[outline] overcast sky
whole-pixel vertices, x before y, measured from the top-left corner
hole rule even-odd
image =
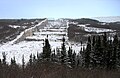
[[[0,18],[45,18],[43,17],[52,18],[80,18],[87,17],[85,18],[92,17],[99,17],[103,16],[101,17],[108,16],[120,16],[120,0],[1,0],[0,3]]]

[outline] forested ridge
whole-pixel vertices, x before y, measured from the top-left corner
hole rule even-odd
[[[64,36],[62,40],[61,48],[56,48],[56,49],[52,51],[50,46],[49,41],[47,38],[43,41],[45,41],[43,45],[43,52],[41,53],[37,53],[37,55],[31,54],[28,63],[25,63],[24,58],[24,54],[22,59],[22,65],[17,64],[16,61],[15,57],[11,58],[11,62],[9,65],[6,61],[7,56],[6,56],[5,52],[1,54],[3,54],[3,59],[0,59],[0,78],[119,78],[120,76],[120,40],[119,40],[117,35],[114,36],[114,38],[109,38],[105,32],[103,35],[98,36],[88,37],[87,45],[86,49],[85,47],[82,47],[79,53],[77,55],[75,51],[73,51],[71,46],[70,45],[69,50],[66,50],[65,40]],[[82,41],[81,44],[82,46]]]

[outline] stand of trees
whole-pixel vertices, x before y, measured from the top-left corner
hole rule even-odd
[[[0,78],[46,78],[46,77],[45,73],[50,72],[54,70],[56,70],[53,72],[58,72],[57,70],[60,68],[62,72],[63,67],[69,68],[75,70],[73,69],[86,68],[90,70],[95,69],[111,70],[116,69],[114,70],[119,69],[120,63],[120,41],[117,36],[116,34],[113,39],[108,38],[106,34],[107,33],[103,34],[105,35],[99,36],[88,37],[87,45],[85,49],[83,46],[78,54],[76,54],[75,50],[74,52],[70,46],[68,50],[66,50],[65,42],[66,42],[64,37],[63,36],[62,42],[63,42],[60,49],[58,48],[52,51],[49,42],[48,38],[47,40],[46,38],[44,44],[43,48],[43,52],[41,53],[37,53],[37,56],[36,56],[33,54],[30,55],[29,61],[26,65],[24,59],[24,54],[23,56],[21,60],[22,60],[22,65],[20,65],[16,64],[16,62],[15,57],[11,58],[11,63],[9,64],[6,63],[6,58],[7,58],[5,53],[3,53],[3,59],[0,59]],[[49,68],[54,68],[54,66],[58,67],[55,69],[51,69]],[[63,70],[66,71],[68,70]],[[82,46],[82,43],[81,44]]]
[[[120,65],[120,39],[119,41],[117,35],[115,35],[113,39],[111,37],[111,40],[108,36],[107,38],[106,32],[104,35],[100,36],[95,36],[92,38],[89,37],[88,40],[87,46],[86,50],[84,50],[82,55],[83,59],[84,63],[83,61],[83,66],[87,68],[94,68],[107,69],[111,70],[112,69],[117,69]]]

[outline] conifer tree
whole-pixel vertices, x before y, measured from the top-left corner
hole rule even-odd
[[[31,53],[29,60],[29,66],[31,67],[33,64],[33,57]]]
[[[52,55],[51,53],[51,59],[54,63],[56,61],[56,57],[55,50],[54,48]]]
[[[78,53],[78,55],[76,57],[76,63],[77,67],[80,66],[81,66],[81,58],[82,60],[80,53]]]
[[[47,39],[45,39],[45,45],[43,47],[43,55],[42,53],[43,60],[45,58],[49,59],[51,55],[51,48],[49,42],[49,40]]]
[[[33,64],[36,64],[37,62],[36,56],[34,54],[33,56]]]
[[[95,54],[96,50],[95,52],[96,40],[96,36],[93,36],[92,40],[91,44],[92,42],[92,44],[91,48],[92,46],[91,51],[91,64],[93,68],[96,67],[96,57],[95,59],[96,55],[95,57],[96,52]]]
[[[4,51],[2,54],[3,57],[2,62],[2,70],[3,68],[2,74],[2,78],[7,78],[6,75],[6,70],[8,70],[8,66],[6,62],[6,55]]]
[[[2,61],[3,65],[6,65],[6,55],[4,51],[3,54],[2,52],[3,57]]]
[[[108,49],[106,55],[106,67],[107,69],[111,69],[112,65],[112,57],[113,49],[113,45],[111,40],[109,40],[108,45]]]
[[[102,42],[104,48],[106,48],[107,44],[107,36],[106,31],[103,36],[103,41],[102,39],[103,44]]]
[[[95,50],[94,55],[95,62],[97,67],[101,67],[102,65],[102,63],[104,59],[102,59],[103,55],[103,50],[101,46],[102,45],[101,42],[101,37],[99,35],[96,40]]]
[[[86,48],[83,46],[80,51],[81,59],[81,66],[84,67],[85,67],[85,56]]]
[[[11,60],[11,65],[16,65],[15,55],[12,60],[12,57]]]
[[[79,64],[81,66],[85,65],[84,64],[84,54],[85,54],[83,50],[84,50],[82,46],[81,49],[79,53],[78,52]]]
[[[110,68],[115,69],[116,69],[117,65],[117,52],[119,51],[116,51],[116,48],[112,48],[114,49],[112,55],[112,65],[111,63],[112,67]]]
[[[63,41],[61,49],[61,63],[63,63],[64,64],[66,60],[66,51],[65,42],[65,38],[63,37],[62,41]]]
[[[74,53],[72,55],[72,67],[74,68],[76,65],[76,54],[74,50]]]
[[[2,75],[2,62],[0,58],[0,78],[2,78],[1,73]]]
[[[84,53],[85,53],[84,56],[84,60],[85,64],[84,62],[86,68],[89,68],[90,64],[90,61],[91,57],[90,59],[91,47],[91,38],[89,36],[88,39],[86,50]]]
[[[103,55],[103,63],[102,63],[104,68],[106,68],[106,63],[107,65],[106,60],[107,62],[107,58],[106,55],[107,57],[108,44],[107,36],[106,32],[105,32],[102,37],[102,43]]]
[[[58,63],[59,62],[60,62],[61,57],[61,53],[59,49],[60,48],[56,48],[57,55],[56,55]]]
[[[1,58],[0,61],[0,68],[2,64]]]
[[[119,42],[117,34],[114,36],[113,44],[113,48],[112,59],[112,68],[114,68],[115,69],[118,63],[119,63],[117,55],[119,55]]]
[[[22,68],[24,72],[25,66],[24,54],[22,57]]]
[[[68,55],[68,62],[71,67],[72,61],[72,50],[69,46]]]
[[[120,39],[118,43],[118,49],[117,54],[116,58],[117,56],[116,61],[117,59],[117,65],[120,66]]]
[[[95,36],[93,36],[92,41],[92,47],[96,46],[95,45],[96,40]]]

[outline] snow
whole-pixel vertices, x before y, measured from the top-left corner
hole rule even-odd
[[[45,30],[50,31],[55,31],[53,32],[58,31],[64,31],[66,29],[40,29],[40,31],[47,31]]]
[[[67,33],[65,32],[52,32],[46,31],[48,32],[42,32],[39,34],[47,34],[49,35],[56,34],[54,35],[59,34],[63,34],[63,35]]]
[[[14,28],[19,28],[21,26],[15,25],[9,25],[9,27]]]
[[[87,26],[83,24],[79,24],[77,26],[86,28],[85,27]]]

